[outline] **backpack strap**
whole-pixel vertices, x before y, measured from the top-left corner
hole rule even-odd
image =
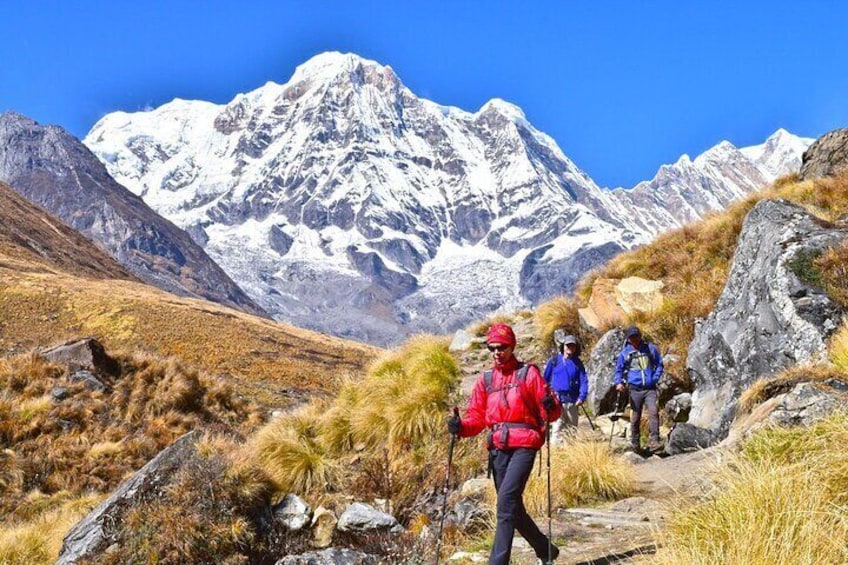
[[[527,401],[525,393],[525,384],[530,365],[522,362],[516,372],[516,380],[520,395],[526,409],[531,410],[537,420],[539,429],[542,429],[544,425],[541,416],[535,406]],[[493,374],[493,370],[488,368],[483,374],[485,388],[487,395],[504,389],[503,388],[494,390],[492,386]]]

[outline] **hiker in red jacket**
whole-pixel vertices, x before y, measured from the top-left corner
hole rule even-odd
[[[494,368],[484,372],[476,382],[463,420],[456,415],[448,421],[449,431],[461,437],[471,437],[488,428],[489,469],[493,473],[497,496],[497,522],[494,541],[489,560],[489,565],[508,565],[515,529],[525,538],[540,559],[547,562],[549,541],[528,514],[523,503],[523,493],[534,464],[536,454],[545,442],[545,426],[559,418],[562,410],[560,403],[550,392],[537,367],[520,362],[513,353],[516,342],[513,330],[507,324],[494,324],[487,334],[486,341],[494,359]],[[560,550],[551,544],[551,559],[556,558]]]

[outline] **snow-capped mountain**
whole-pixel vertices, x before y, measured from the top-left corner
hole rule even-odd
[[[258,315],[266,315],[185,232],[155,212],[137,196],[115,182],[98,159],[77,139],[58,126],[45,126],[15,112],[2,112],[0,116],[0,180],[8,183],[17,193],[53,214],[94,242],[141,280],[178,295],[208,299]]]
[[[287,84],[269,83],[226,104],[177,100],[147,112],[109,114],[95,125],[84,140],[113,176],[161,214],[187,230],[252,298],[275,317],[327,332],[380,343],[393,343],[412,331],[448,331],[499,308],[514,309],[569,290],[588,269],[670,227],[678,225],[772,180],[775,175],[797,168],[801,156],[790,146],[797,138],[781,131],[760,147],[732,151],[742,161],[723,167],[721,145],[690,162],[662,168],[652,183],[630,190],[604,191],[566,157],[550,137],[535,129],[516,106],[494,99],[472,113],[419,98],[403,85],[391,68],[350,54],[324,53],[299,66]]]

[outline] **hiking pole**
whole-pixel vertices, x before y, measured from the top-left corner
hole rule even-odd
[[[456,436],[456,434],[452,433],[449,445],[446,475],[443,491],[443,503],[437,542],[435,565],[439,565],[442,546],[443,531],[446,514],[448,493],[450,480],[453,454]],[[459,414],[458,408],[454,406],[453,415],[458,418]]]
[[[584,414],[590,424],[592,430],[594,431],[596,428],[591,419],[585,406],[585,404],[581,404],[582,409],[583,407]]]
[[[553,562],[552,557],[552,498],[551,489],[551,452],[550,441],[551,437],[550,430],[550,425],[546,426],[547,462],[547,500],[548,522],[548,542],[547,565],[552,565]]]
[[[619,411],[621,391],[617,391],[616,400],[614,411],[610,418],[612,422],[610,437],[609,442],[609,446],[611,447],[613,435],[614,435],[615,425],[620,416]]]

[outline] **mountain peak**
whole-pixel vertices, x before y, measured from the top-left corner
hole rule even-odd
[[[356,54],[331,51],[317,54],[297,67],[289,82],[293,84],[308,79],[331,79],[341,74],[353,72],[359,67],[366,67],[375,68],[379,70],[390,69],[390,67],[382,65],[375,61],[363,58]]]
[[[516,105],[499,98],[493,98],[486,102],[477,113],[482,114],[488,111],[495,111],[508,118],[514,121],[517,120],[526,121],[525,115],[522,109]]]

